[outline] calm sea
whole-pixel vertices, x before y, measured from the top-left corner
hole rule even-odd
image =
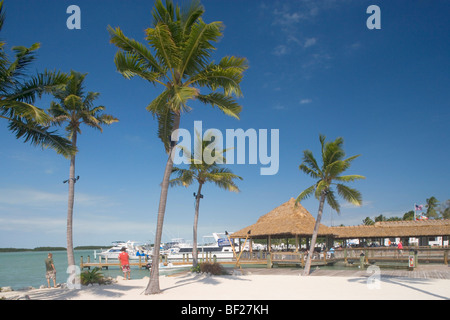
[[[43,285],[47,285],[45,274],[45,265],[44,261],[47,257],[48,252],[14,252],[10,253],[0,253],[0,287],[10,287],[15,290],[31,286],[37,288]],[[66,251],[53,251],[53,259],[57,271],[56,278],[57,283],[66,283],[69,275],[66,273],[68,265],[67,260],[67,255]],[[93,250],[75,250],[75,261],[78,266],[82,255],[86,262],[87,256],[91,256],[91,261],[94,261],[94,257]],[[131,267],[131,277],[135,279],[139,279],[149,275],[149,271],[145,269],[140,269],[137,267]],[[102,270],[102,273],[106,276],[116,277],[123,274],[118,267],[110,267],[109,270]]]

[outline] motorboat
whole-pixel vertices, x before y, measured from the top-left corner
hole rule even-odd
[[[150,255],[150,251],[147,245],[139,242],[129,240],[129,241],[112,241],[112,247],[106,250],[103,250],[99,252],[94,251],[94,257],[99,256],[103,258],[112,259],[118,259],[119,254],[121,253],[121,248],[125,248],[130,260],[138,260],[141,256],[141,260],[142,259]]]
[[[239,247],[237,244],[234,246],[234,252],[230,242],[226,236],[225,238],[225,233],[214,233],[210,236],[203,236],[205,244],[197,246],[199,260],[207,255],[212,258],[214,257],[219,260],[230,261],[234,258],[234,253],[239,251]],[[167,261],[179,261],[189,257],[189,259],[192,259],[192,254],[193,248],[192,244],[185,242],[175,242],[171,247],[167,249]],[[205,241],[205,239],[209,239],[211,238],[213,239],[209,241]]]

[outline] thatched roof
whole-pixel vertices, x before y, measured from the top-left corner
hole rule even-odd
[[[233,233],[230,237],[237,238],[245,238],[249,230],[251,230],[251,238],[264,238],[269,235],[273,237],[292,237],[296,235],[303,236],[311,236],[313,232],[315,224],[315,220],[313,217],[300,203],[295,206],[295,199],[291,198],[289,201],[277,207],[268,213],[260,217],[256,223]],[[333,233],[328,226],[320,224],[318,236],[332,235]]]
[[[408,221],[403,221],[377,222],[371,226],[359,225],[361,226],[331,227],[332,232],[336,238],[372,238],[395,237],[408,237],[431,236],[450,236],[450,220],[430,220]]]

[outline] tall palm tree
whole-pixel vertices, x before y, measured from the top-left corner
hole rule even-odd
[[[316,183],[300,193],[296,200],[297,203],[305,199],[314,194],[315,198],[319,200],[319,209],[311,241],[310,248],[307,258],[303,275],[309,275],[312,257],[323,212],[324,203],[327,202],[330,207],[340,213],[340,205],[336,199],[335,192],[332,188],[332,185],[336,185],[338,195],[348,202],[357,206],[362,205],[362,198],[359,191],[342,184],[342,182],[349,182],[361,179],[365,179],[365,177],[360,175],[340,175],[349,168],[353,160],[360,156],[358,155],[344,159],[345,153],[342,148],[343,144],[343,139],[339,137],[335,141],[325,143],[326,136],[320,135],[319,139],[321,144],[322,166],[320,167],[310,150],[303,151],[303,160],[299,169],[318,181]]]
[[[53,116],[52,122],[57,125],[67,122],[65,129],[73,147],[77,147],[77,136],[82,133],[80,127],[82,123],[88,126],[102,131],[102,125],[109,125],[119,120],[111,115],[101,113],[106,108],[103,106],[94,107],[94,101],[98,98],[100,94],[96,92],[84,92],[84,80],[87,74],[82,74],[71,70],[69,79],[65,87],[54,94],[57,102],[52,101],[49,112]],[[70,157],[70,172],[68,181],[69,189],[67,223],[67,246],[68,266],[75,265],[73,249],[73,240],[72,231],[75,184],[78,179],[75,176],[75,165],[76,153]]]
[[[164,5],[161,0],[156,0],[152,13],[153,25],[145,31],[149,47],[125,36],[120,28],[108,27],[111,42],[120,48],[115,57],[116,68],[127,79],[138,76],[155,85],[162,85],[163,91],[146,107],[158,121],[158,135],[163,143],[168,156],[161,187],[150,280],[145,292],[149,294],[160,293],[159,280],[159,252],[170,178],[173,166],[172,152],[178,138],[176,131],[180,125],[180,119],[183,112],[191,110],[187,103],[193,100],[218,108],[227,115],[239,119],[239,114],[242,108],[234,99],[241,95],[240,83],[247,68],[247,59],[230,56],[222,58],[218,63],[210,62],[211,56],[215,48],[213,44],[219,40],[222,35],[223,26],[221,22],[206,23],[201,19],[204,9],[199,1],[192,1],[188,7],[182,9],[170,0],[166,0]],[[200,91],[204,88],[209,90],[205,93]]]
[[[189,168],[185,169],[177,167],[173,167],[172,174],[177,176],[169,181],[171,186],[183,186],[187,187],[193,184],[195,181],[199,183],[197,193],[194,193],[195,199],[195,212],[193,230],[193,267],[195,268],[198,263],[197,234],[200,200],[203,196],[202,193],[202,188],[205,183],[210,182],[223,189],[234,192],[240,191],[234,181],[236,179],[242,180],[243,178],[234,174],[230,170],[218,165],[225,163],[225,158],[223,155],[227,150],[216,150],[216,140],[212,140],[210,136],[206,135],[203,139],[197,134],[198,144],[197,142],[198,150],[193,155],[183,147],[184,154],[187,155],[187,162],[189,162]],[[210,157],[215,161],[210,161],[205,157]]]
[[[35,53],[40,47],[39,43],[35,43],[30,47],[18,46],[11,48],[14,52],[15,57],[14,61],[10,61],[5,51],[5,47],[6,43],[2,41],[0,44],[0,119],[7,120],[9,130],[13,132],[18,139],[23,138],[25,142],[31,142],[32,145],[39,145],[52,148],[58,153],[67,157],[75,152],[69,141],[49,130],[48,122],[50,117],[44,111],[34,105],[36,98],[40,98],[43,93],[51,93],[55,90],[61,88],[67,80],[67,76],[63,73],[46,71],[35,76],[30,76],[25,72],[29,64],[35,60]],[[3,1],[0,1],[0,32],[2,28],[5,18]]]

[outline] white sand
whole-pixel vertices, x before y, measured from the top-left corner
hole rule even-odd
[[[161,293],[156,295],[145,295],[144,291],[148,282],[148,278],[136,280],[120,280],[116,283],[111,285],[81,287],[81,289],[39,289],[23,292],[19,291],[0,293],[0,297],[4,297],[8,299],[21,298],[48,300],[161,300],[236,300],[240,299],[257,300],[311,300],[330,299],[351,300],[399,299],[403,300],[450,299],[450,280],[434,279],[416,279],[400,277],[382,277],[371,285],[366,277],[341,277],[315,276],[305,277],[293,275],[252,275],[210,276],[189,273],[171,277],[161,276],[160,283]]]

